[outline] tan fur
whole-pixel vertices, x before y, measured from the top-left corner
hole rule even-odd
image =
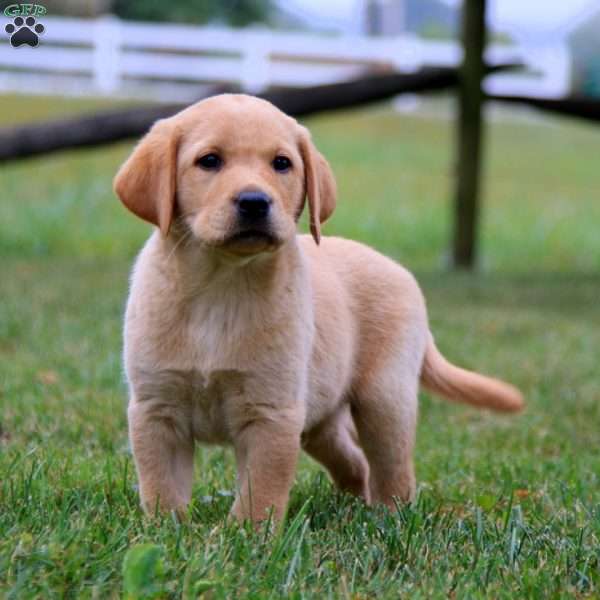
[[[301,447],[324,465],[340,488],[361,496],[368,502],[392,506],[395,498],[410,502],[415,492],[413,460],[419,381],[446,397],[498,410],[520,409],[522,398],[512,386],[452,366],[437,352],[429,332],[424,300],[414,277],[395,262],[356,242],[320,235],[320,225],[335,209],[335,181],[328,164],[311,142],[308,131],[264,101],[241,95],[225,95],[200,102],[171,118],[158,122],[132,153],[115,178],[115,190],[125,205],[137,215],[158,226],[135,262],[125,320],[124,361],[130,391],[129,426],[143,506],[150,512],[158,508],[183,513],[191,498],[194,442],[233,445],[238,467],[238,491],[232,511],[237,518],[261,521],[273,510],[276,519],[283,516]],[[241,226],[234,200],[239,193],[247,190],[266,192],[272,200],[268,236],[240,238]],[[312,237],[296,235],[296,222],[308,196]],[[215,152],[224,159],[221,168],[211,171],[198,167],[198,157]],[[276,155],[286,155],[293,163],[289,172],[276,172],[271,164]]]
[[[523,406],[522,394],[513,386],[501,381],[459,368],[447,361],[441,354],[435,345],[431,335],[427,347],[421,375],[421,380],[424,386],[431,391],[451,401],[463,402],[477,407],[490,408],[497,411],[506,412],[519,412]]]

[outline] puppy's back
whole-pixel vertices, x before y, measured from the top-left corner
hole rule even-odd
[[[309,236],[300,236],[300,243],[309,258],[313,284],[317,320],[320,313],[318,307],[324,297],[330,299],[330,312],[348,311],[349,318],[335,318],[335,327],[350,327],[352,331],[355,372],[359,378],[373,372],[377,365],[383,365],[398,357],[398,351],[414,366],[415,375],[420,369],[429,332],[424,298],[414,277],[402,266],[369,247],[355,241],[334,237],[323,237],[318,247]],[[331,331],[331,322],[317,323],[317,330]]]

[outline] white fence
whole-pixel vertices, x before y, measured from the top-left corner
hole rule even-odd
[[[412,72],[424,66],[455,66],[461,61],[461,49],[456,43],[420,39],[411,35],[383,38],[356,36],[328,36],[303,33],[284,33],[263,29],[236,29],[128,22],[111,17],[96,20],[44,17],[45,31],[37,48],[10,47],[6,33],[0,45],[0,91],[69,95],[104,95],[187,101],[197,97],[203,85],[211,83],[236,83],[247,91],[255,92],[272,85],[299,87],[339,81],[357,76],[369,69],[394,69],[401,72]],[[494,45],[487,50],[489,62],[516,61],[528,65],[528,73],[493,75],[485,83],[492,92],[547,97],[561,96],[568,92],[570,81],[570,60],[566,46],[536,47]]]

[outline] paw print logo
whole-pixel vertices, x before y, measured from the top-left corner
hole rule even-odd
[[[5,30],[10,36],[10,43],[15,48],[25,44],[35,48],[39,42],[39,35],[44,34],[45,28],[41,23],[36,23],[36,20],[32,15],[24,19],[18,16],[13,19],[13,23],[10,23],[5,26]]]

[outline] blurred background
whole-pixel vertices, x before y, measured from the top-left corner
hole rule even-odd
[[[121,97],[192,100],[198,96],[198,84],[209,82],[238,83],[251,92],[275,85],[302,86],[345,79],[367,69],[414,70],[425,65],[456,65],[461,58],[455,43],[460,33],[460,3],[456,0],[336,0],[325,3],[314,0],[194,0],[187,2],[180,0],[46,0],[43,21],[47,26],[37,53],[24,46],[19,53],[6,53],[7,35],[2,41],[0,90],[8,91],[87,95],[108,94]],[[485,83],[489,91],[558,97],[572,91],[600,97],[599,22],[600,6],[596,0],[574,0],[567,3],[519,2],[515,0],[488,0],[487,19],[491,44],[487,57],[494,61],[501,57],[522,61],[529,69],[518,77],[494,77]]]
[[[40,597],[77,594],[94,583],[104,598],[117,588],[124,546],[120,538],[104,552],[97,541],[112,522],[105,512],[138,506],[127,443],[121,361],[121,325],[130,265],[152,228],[125,211],[112,192],[112,177],[151,122],[222,88],[265,95],[303,120],[336,174],[339,189],[338,208],[323,232],[365,242],[406,265],[422,284],[438,345],[453,362],[508,379],[525,391],[527,413],[509,422],[423,397],[416,458],[423,497],[460,524],[465,517],[478,532],[482,510],[491,512],[497,532],[515,532],[497,510],[518,511],[529,568],[519,562],[508,577],[488,570],[492,596],[526,597],[545,567],[553,583],[577,595],[597,591],[600,391],[598,365],[600,341],[600,0],[466,0],[78,0],[48,0],[34,4],[2,3],[0,21],[0,472],[8,473],[0,490],[7,582]],[[233,460],[224,450],[202,450],[196,497],[220,498],[214,510],[199,502],[195,525],[207,526],[201,540],[228,510],[228,496],[214,492],[233,483]],[[444,537],[439,554],[417,550],[435,565],[480,555],[467,545],[451,551]],[[294,502],[300,506],[311,494],[316,468],[303,464]],[[434,571],[394,568],[389,581],[408,573],[426,591]],[[54,563],[43,548],[70,547]],[[127,514],[115,532],[132,537]],[[497,548],[515,547],[515,537],[498,540]],[[326,541],[313,547],[335,555]],[[539,597],[557,595],[550,586]],[[368,586],[372,574],[355,584]]]
[[[110,109],[190,103],[214,92],[214,86],[253,93],[306,89],[309,100],[315,87],[384,74],[414,75],[421,88],[401,82],[368,104],[343,89],[331,91],[345,110],[336,110],[335,102],[310,108],[316,137],[336,169],[341,188],[340,208],[328,231],[377,242],[383,251],[425,268],[444,268],[451,264],[482,269],[596,271],[600,262],[600,239],[593,226],[600,210],[594,194],[598,180],[593,166],[600,115],[600,1],[588,0],[555,3],[496,0],[471,3],[487,25],[485,51],[475,29],[470,29],[474,60],[464,66],[465,12],[458,0],[287,0],[169,0],[48,0],[42,4],[3,3],[5,26],[12,24],[16,15],[32,11],[43,28],[37,47],[10,45],[11,35],[3,32],[0,42],[0,118],[5,126],[26,125]],[[33,128],[0,139],[0,154],[11,195],[21,200],[2,205],[0,245],[4,255],[72,250],[84,255],[108,252],[131,254],[147,230],[128,219],[111,199],[110,179],[125,151],[107,143],[140,137],[153,119],[131,129],[129,116],[113,139],[104,124],[78,122],[50,132]],[[93,156],[108,167],[76,168],[77,161],[90,160],[91,153],[69,156],[47,152],[75,147],[78,134],[86,136],[85,145],[100,148]],[[45,173],[43,182],[20,176],[32,166],[10,162],[28,157],[30,141],[41,141],[35,168]],[[454,80],[440,86],[430,80],[431,72],[460,73],[461,65],[469,68],[461,86]],[[83,209],[93,222],[71,227],[75,212]],[[104,230],[119,226],[129,234],[109,242]],[[483,62],[501,69],[485,77]],[[79,182],[83,188],[74,196],[64,192]],[[57,212],[68,197],[76,204]],[[60,201],[47,203],[50,188]],[[30,237],[39,226],[45,234]]]

